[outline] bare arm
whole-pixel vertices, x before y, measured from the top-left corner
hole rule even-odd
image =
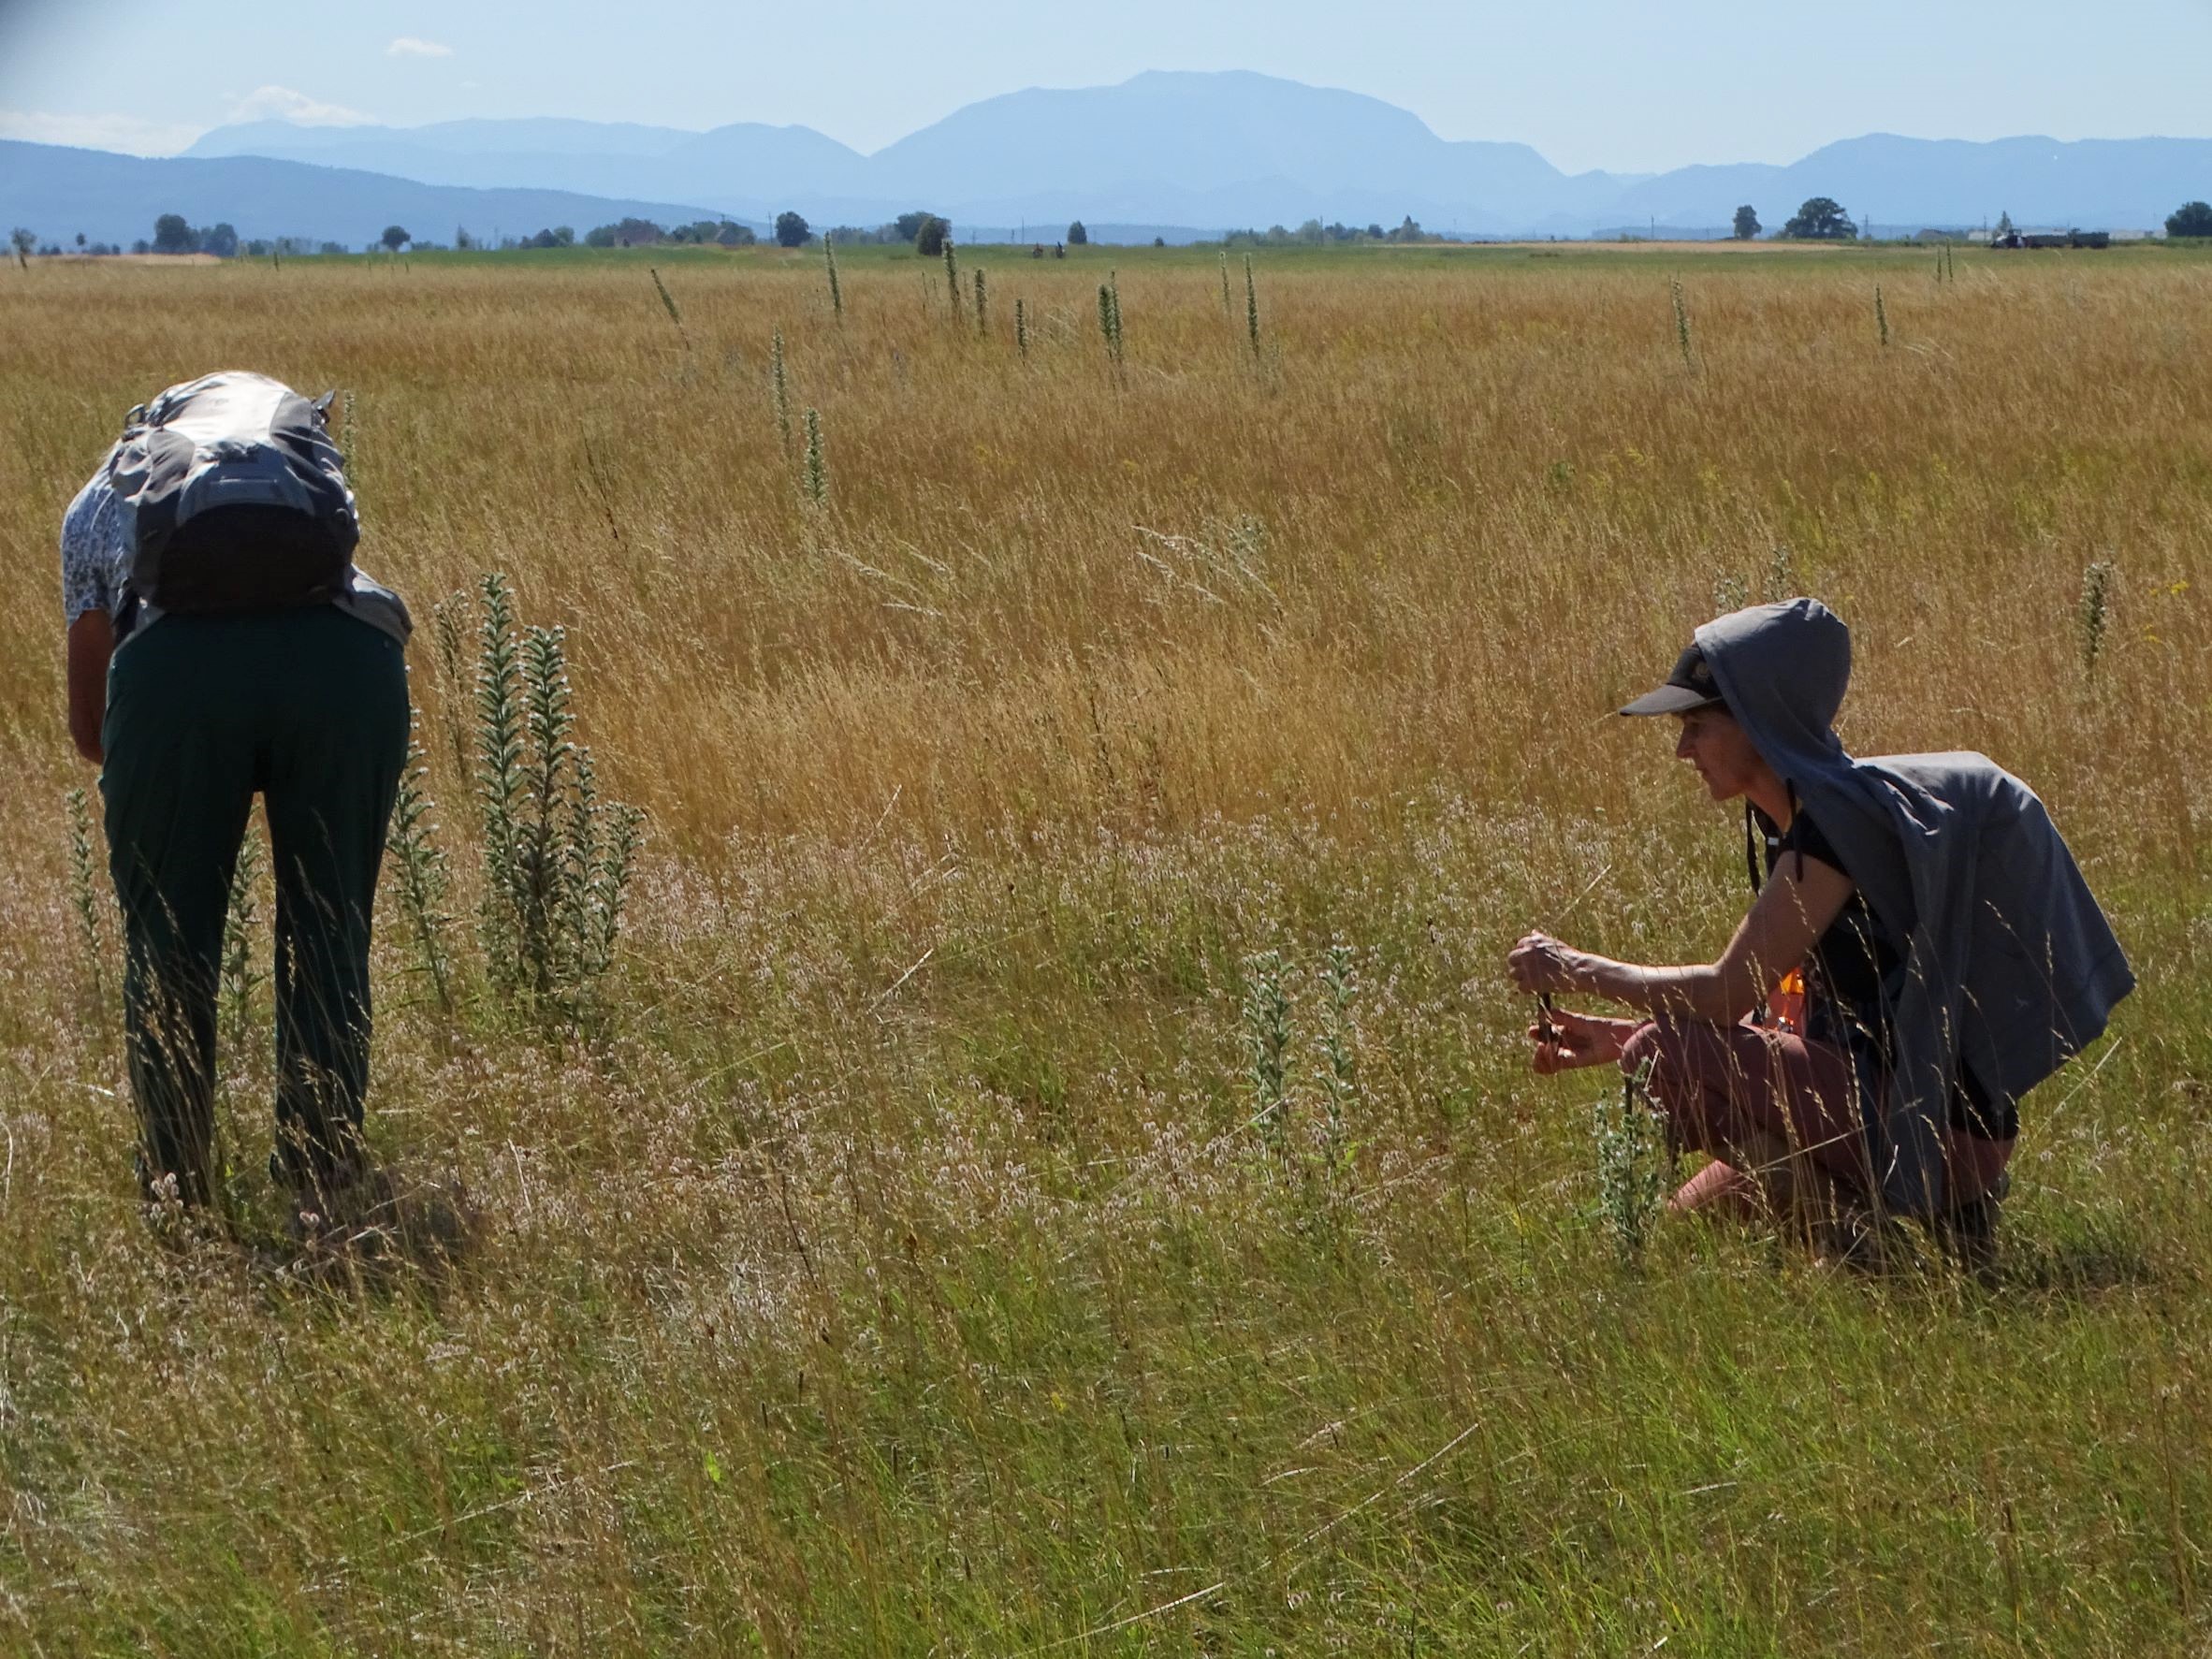
[[[1510,953],[1507,965],[1522,991],[1575,991],[1599,996],[1646,1012],[1683,1015],[1718,1024],[1731,1024],[1751,1011],[1791,968],[1797,967],[1850,898],[1855,886],[1847,875],[1820,860],[1791,855],[1771,875],[1719,959],[1705,965],[1647,966],[1619,962],[1571,949],[1538,933],[1526,936]]]
[[[72,742],[82,756],[96,764],[103,763],[102,730],[106,709],[108,669],[114,647],[112,624],[105,610],[96,608],[82,613],[68,627],[66,651],[67,720]]]

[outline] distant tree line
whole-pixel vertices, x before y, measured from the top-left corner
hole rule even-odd
[[[757,241],[757,234],[749,226],[728,219],[700,221],[666,228],[651,221],[633,216],[613,224],[597,226],[584,234],[584,245],[598,248],[680,244],[687,245],[751,246]],[[565,246],[574,240],[574,233],[563,230],[538,233],[540,238],[550,236],[556,240],[546,241],[532,237],[524,245],[535,247]],[[568,240],[558,240],[565,233]]]
[[[926,231],[938,245],[927,252],[940,253],[943,240],[953,233],[950,221],[927,210],[916,209],[898,215],[894,221],[871,228],[852,226],[837,226],[822,234],[834,245],[884,245],[918,247]]]
[[[156,220],[151,252],[167,255],[206,253],[221,257],[236,256],[240,240],[235,229],[227,221],[204,228],[192,226],[182,215],[171,212],[160,215]]]
[[[334,240],[290,237],[242,239],[227,221],[199,228],[173,211],[157,216],[152,238],[136,240],[130,253],[174,255],[207,254],[221,257],[292,257],[343,255],[350,250]],[[1376,222],[1361,227],[1308,219],[1293,230],[1278,224],[1266,228],[1231,231],[1223,239],[1230,246],[1317,246],[1346,244],[1441,242],[1409,215],[1389,231]],[[582,245],[596,248],[677,244],[745,247],[759,240],[752,228],[729,219],[701,220],[669,228],[641,218],[627,217],[584,233]],[[949,219],[918,208],[873,228],[839,225],[821,234],[835,245],[910,245],[924,256],[937,256],[953,235]],[[1833,197],[1809,197],[1777,234],[1781,239],[1849,242],[1860,240],[1865,231]],[[31,256],[111,255],[124,252],[120,245],[94,241],[79,231],[70,249],[19,226],[9,232],[6,247],[22,265]],[[2199,199],[2184,204],[2163,222],[2168,238],[2212,239],[2212,204]],[[568,249],[579,240],[573,227],[564,226],[496,240],[501,250]],[[368,252],[438,251],[441,244],[415,239],[405,227],[393,224],[365,246]],[[795,249],[816,239],[812,227],[795,210],[778,214],[773,234],[778,245]],[[1766,234],[1754,208],[1748,203],[1736,209],[1731,230],[1736,240],[1750,240]],[[494,243],[457,226],[454,248],[490,248]],[[1088,232],[1080,219],[1067,226],[1065,246],[1085,246]],[[2008,211],[1999,221],[1996,235],[2010,236],[2015,228]]]
[[[1386,230],[1378,222],[1361,227],[1309,219],[1293,230],[1278,224],[1263,231],[1245,229],[1228,232],[1225,240],[1230,246],[1317,246],[1339,244],[1442,242],[1443,235],[1427,231],[1408,214],[1398,226]]]
[[[138,239],[126,251],[133,254],[191,255],[205,254],[225,258],[240,256],[281,257],[341,255],[349,251],[340,242],[303,238],[243,239],[226,221],[208,227],[194,227],[182,214],[168,213],[156,218],[153,237]],[[121,244],[96,241],[79,231],[68,248],[55,241],[40,246],[34,231],[18,226],[9,233],[8,243],[20,259],[30,254],[51,257],[66,254],[110,257],[126,252]]]
[[[1778,233],[1783,240],[1853,241],[1872,234],[1870,226],[1855,224],[1839,203],[1826,196],[1808,198]],[[2186,204],[2165,219],[2164,229],[2168,238],[2212,238],[2212,205],[2201,200]],[[1732,233],[1737,240],[1751,240],[1763,234],[1755,209],[1748,204],[1736,209]],[[1992,234],[1999,240],[2017,234],[2008,211],[2001,214]]]

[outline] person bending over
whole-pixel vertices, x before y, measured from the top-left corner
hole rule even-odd
[[[232,370],[171,387],[126,417],[124,434],[65,512],[62,533],[69,732],[81,755],[100,765],[109,863],[127,941],[124,1014],[130,1084],[140,1125],[139,1175],[147,1193],[202,1207],[217,1197],[213,1116],[217,989],[229,889],[255,795],[263,799],[275,876],[276,1174],[290,1192],[296,1228],[310,1232],[379,1192],[361,1133],[371,1037],[369,948],[378,871],[408,738],[405,605],[352,564],[358,516],[318,403],[265,376]]]
[[[1850,632],[1818,601],[1804,599],[1744,609],[1702,626],[1665,683],[1619,712],[1678,719],[1677,750],[1716,802],[1745,801],[1746,852],[1757,895],[1717,961],[1683,967],[1615,962],[1532,931],[1512,947],[1507,968],[1517,988],[1547,998],[1531,1036],[1539,1074],[1611,1063],[1643,1081],[1677,1144],[1712,1157],[1671,1199],[1673,1210],[1772,1214],[1815,1226],[1841,1225],[1848,1248],[1884,1211],[1921,1217],[1976,1267],[1987,1267],[2024,1093],[2098,1036],[2134,982],[2123,953],[2041,803],[2028,787],[1977,753],[1852,758],[1831,729],[1850,676]],[[1621,1020],[1549,1008],[1553,993],[1594,995],[1639,1012]]]

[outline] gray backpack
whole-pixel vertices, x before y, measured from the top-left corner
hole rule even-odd
[[[277,609],[327,602],[345,591],[359,531],[355,501],[343,474],[341,455],[323,426],[329,397],[313,401],[264,374],[227,370],[171,387],[132,414],[109,466],[109,480],[124,505],[128,593],[167,612],[191,614]]]

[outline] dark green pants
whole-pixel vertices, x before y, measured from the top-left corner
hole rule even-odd
[[[276,886],[275,951],[277,1169],[298,1189],[342,1182],[357,1163],[371,1029],[368,953],[378,869],[408,739],[409,704],[402,647],[371,625],[326,606],[245,617],[164,617],[119,647],[109,669],[102,782],[110,863],[126,934],[125,1018],[130,1075],[150,1176],[173,1173],[187,1202],[211,1197],[216,1002],[228,891],[254,795],[263,795]]]

